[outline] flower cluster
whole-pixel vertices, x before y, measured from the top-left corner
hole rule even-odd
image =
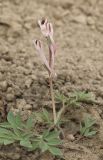
[[[56,45],[54,40],[53,37],[53,28],[52,23],[49,23],[47,19],[41,19],[43,20],[39,20],[38,23],[42,33],[44,37],[46,37],[48,43],[49,51],[49,59],[48,61],[44,53],[42,42],[39,40],[35,40],[33,41],[36,49],[39,55],[41,60],[45,66],[47,70],[48,71],[50,76],[53,76],[54,74],[54,62],[56,49]]]

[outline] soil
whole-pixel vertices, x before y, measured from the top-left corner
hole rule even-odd
[[[103,0],[51,0],[53,1],[45,0],[0,0],[0,121],[4,121],[9,110],[16,112],[20,110],[24,119],[28,117],[31,112],[34,112],[44,106],[51,106],[50,97],[48,93],[48,76],[39,59],[36,54],[35,49],[33,45],[32,40],[36,38],[42,38],[36,21],[42,17],[46,17],[53,23],[55,31],[55,40],[57,44],[57,51],[55,68],[57,74],[57,78],[54,83],[55,90],[58,90],[67,95],[72,92],[77,91],[86,91],[92,93],[100,103],[96,104],[84,104],[78,109],[69,108],[68,115],[71,123],[66,125],[65,130],[65,137],[63,145],[64,160],[92,160],[90,159],[99,160],[103,160],[103,44]],[[38,152],[28,152],[23,148],[21,148],[15,144],[12,145],[0,147],[0,160],[32,160],[37,159],[44,160],[54,160],[55,158],[48,153],[38,156]],[[72,121],[73,117],[79,122],[87,112],[88,113],[95,117],[97,121],[98,130],[98,134],[90,139],[86,138],[71,142],[70,138],[70,134],[74,134],[78,129],[77,125]]]

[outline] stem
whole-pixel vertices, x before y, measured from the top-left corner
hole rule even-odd
[[[65,110],[66,107],[65,102],[63,99],[63,105],[59,112],[58,113],[57,118],[57,122],[60,120],[61,116]]]
[[[50,83],[50,91],[52,102],[53,116],[54,120],[54,124],[56,124],[56,109],[55,104],[54,95],[53,86],[52,77],[51,76],[49,77]]]

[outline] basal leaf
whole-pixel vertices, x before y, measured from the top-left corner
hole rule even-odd
[[[14,114],[11,112],[9,112],[7,118],[8,122],[13,126],[11,127],[16,127],[16,123]]]
[[[25,139],[24,139],[20,141],[20,145],[28,148],[32,148],[32,145],[30,141]]]
[[[6,139],[4,141],[4,145],[7,145],[15,142],[15,140],[10,139],[12,140]]]
[[[59,134],[59,132],[55,131],[53,131],[49,133],[45,138],[47,141],[57,138],[58,138]]]
[[[43,133],[43,138],[47,137],[49,134],[50,133],[49,130],[45,130]]]
[[[22,123],[21,117],[19,112],[15,117],[15,121],[17,126],[19,127],[23,124]]]
[[[31,128],[33,127],[33,116],[31,115],[28,119],[26,123],[26,127],[30,129]]]
[[[89,133],[85,134],[86,137],[90,137],[96,134],[98,132],[96,131],[90,131],[92,132],[87,132]]]
[[[44,119],[48,122],[50,122],[50,116],[47,110],[45,109],[43,109],[43,113]]]
[[[62,156],[63,155],[60,149],[52,146],[49,146],[49,150],[53,155],[58,156]]]
[[[4,142],[3,138],[0,138],[0,145],[4,144]]]
[[[4,128],[0,128],[0,136],[2,134],[13,135],[13,132],[9,130]]]
[[[0,123],[0,127],[6,128],[10,128],[8,129],[12,128],[10,124],[7,122],[2,122],[4,123]]]
[[[59,145],[62,143],[60,139],[52,139],[50,142],[50,139],[47,143],[47,144],[52,146]]]
[[[30,150],[36,150],[39,146],[39,145],[38,141],[36,141],[32,143],[32,149]]]
[[[48,147],[47,143],[42,140],[39,144],[39,147],[43,153],[44,152],[49,149],[48,148]]]
[[[13,139],[18,140],[17,136],[13,133],[14,132],[4,128],[0,128],[0,138],[11,139]]]

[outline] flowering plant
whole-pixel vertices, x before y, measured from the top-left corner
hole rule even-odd
[[[42,33],[45,38],[46,38],[49,50],[49,60],[47,60],[46,55],[45,57],[43,46],[41,41],[39,40],[34,40],[33,42],[37,51],[38,54],[40,58],[48,72],[49,76],[50,88],[51,97],[52,101],[53,114],[54,120],[54,124],[56,124],[56,110],[54,97],[53,86],[53,77],[55,76],[54,67],[54,63],[56,50],[56,46],[53,36],[54,33],[52,23],[49,23],[47,19],[41,19],[43,20],[39,20],[38,23]]]

